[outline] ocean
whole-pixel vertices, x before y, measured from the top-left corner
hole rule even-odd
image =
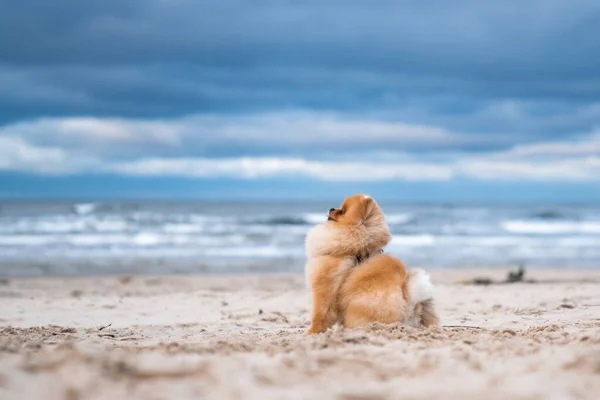
[[[0,276],[132,274],[286,272],[302,272],[304,260],[304,237],[311,226],[325,221],[327,209],[339,204],[297,203],[276,203],[92,202],[64,202],[0,201]],[[529,267],[590,268],[600,267],[600,206],[484,206],[420,205],[381,203],[394,238],[385,250],[403,259],[407,265],[432,268],[483,267],[514,267],[518,265]]]

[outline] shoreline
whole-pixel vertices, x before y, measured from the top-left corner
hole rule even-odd
[[[220,279],[233,279],[253,277],[253,279],[258,279],[284,277],[292,277],[296,279],[304,279],[304,271],[280,271],[274,270],[265,272],[248,270],[211,270],[207,271],[184,271],[176,273],[169,272],[163,273],[137,273],[125,271],[121,273],[112,272],[108,273],[33,275],[8,275],[0,274],[0,288],[7,282],[32,281],[79,280],[144,279],[171,279],[188,278],[192,281],[207,279],[211,280]],[[470,267],[431,267],[416,265],[410,265],[409,269],[413,267],[425,269],[431,276],[435,283],[449,284],[458,283],[467,279],[477,277],[488,277],[499,280],[507,277],[509,273],[519,270],[517,265]],[[573,280],[587,279],[600,282],[600,265],[596,267],[576,267],[568,268],[558,267],[526,266],[525,275],[543,281],[550,279],[566,282]],[[0,261],[0,270],[5,265]]]
[[[182,265],[186,267],[173,270],[169,268],[164,273],[159,271],[174,260],[166,259],[155,260],[151,267],[147,269],[145,259],[131,259],[125,265],[139,265],[135,269],[121,268],[121,263],[104,273],[97,269],[97,264],[89,263],[96,268],[87,273],[76,272],[68,273],[47,273],[47,266],[31,261],[0,261],[0,280],[39,279],[106,278],[125,276],[142,277],[177,277],[181,276],[198,277],[205,277],[263,275],[268,276],[275,275],[302,275],[306,259],[282,259],[252,262],[249,267],[241,267],[242,261],[227,266],[227,261],[213,263],[199,262],[195,259],[186,259]],[[507,275],[511,271],[517,271],[519,263],[509,264],[477,266],[468,265],[462,266],[432,266],[417,264],[406,264],[407,268],[421,268],[441,277],[457,275],[475,275],[479,273],[497,275],[498,273]],[[572,273],[576,275],[588,274],[600,277],[600,264],[591,267],[573,266],[543,266],[535,265],[525,265],[527,273],[539,272],[543,274],[548,273],[561,277],[563,273]],[[88,263],[74,258],[72,265],[80,269]],[[23,268],[38,272],[34,274],[21,274],[17,273]],[[276,268],[287,262],[287,268]],[[188,266],[197,265],[195,269]]]

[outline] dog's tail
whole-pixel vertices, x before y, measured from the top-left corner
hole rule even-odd
[[[417,268],[413,268],[408,271],[408,280],[407,285],[410,314],[415,322],[416,326],[424,326],[439,325],[439,318],[436,310],[434,298],[434,287],[430,280],[429,274],[424,270]]]
[[[425,270],[418,268],[411,268],[408,272],[408,286],[407,284],[409,302],[412,308],[417,304],[428,300],[432,300],[434,296],[434,287],[430,280],[429,274]]]

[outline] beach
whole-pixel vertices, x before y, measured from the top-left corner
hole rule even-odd
[[[478,285],[466,284],[476,277],[504,280],[507,268],[491,269],[432,269],[442,327],[420,330],[399,325],[374,325],[353,331],[336,327],[321,335],[304,336],[310,317],[310,298],[300,274],[267,274],[136,276],[5,278],[0,279],[0,399],[245,399],[429,399],[433,398],[488,399],[600,399],[600,270],[528,269],[525,283]]]

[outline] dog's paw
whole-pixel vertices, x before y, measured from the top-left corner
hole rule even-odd
[[[320,328],[312,326],[305,332],[305,335],[311,335],[321,333],[325,330],[321,329],[318,329]]]

